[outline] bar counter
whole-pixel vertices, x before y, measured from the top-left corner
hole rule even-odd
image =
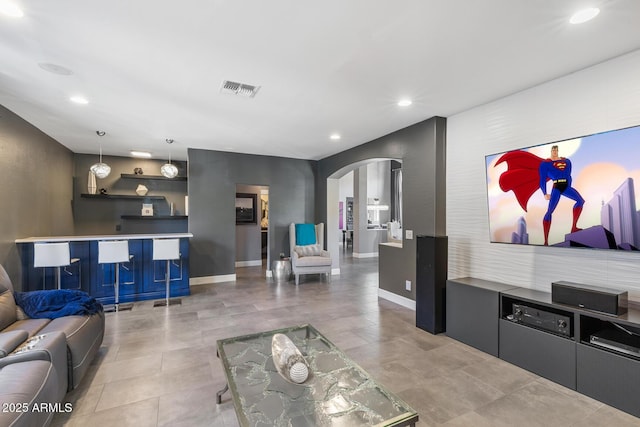
[[[193,233],[164,233],[162,234],[133,234],[111,235],[92,235],[70,236],[59,236],[37,237],[30,237],[15,240],[15,243],[29,243],[52,242],[63,242],[67,241],[71,242],[86,241],[111,240],[123,240],[144,239],[167,238],[189,238],[193,237]]]
[[[55,268],[34,268],[34,243],[45,243],[69,242],[71,257],[80,261],[63,268],[61,284],[62,289],[80,289],[90,294],[104,304],[112,304],[115,299],[114,283],[115,279],[115,264],[98,264],[98,241],[113,240],[129,240],[130,263],[120,263],[120,303],[165,298],[165,280],[166,262],[153,260],[153,239],[175,238],[180,240],[180,259],[170,262],[170,279],[171,297],[189,295],[189,238],[193,237],[193,233],[163,233],[159,234],[131,234],[28,237],[15,240],[21,257],[23,271],[22,278],[22,291],[56,289],[56,275]]]

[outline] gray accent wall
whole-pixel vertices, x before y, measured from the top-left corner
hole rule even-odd
[[[0,212],[0,262],[7,271],[18,291],[22,280],[19,254],[14,239],[34,236],[69,235],[75,234],[72,214],[73,170],[74,157],[72,152],[50,137],[6,108],[0,106],[0,198],[2,205]]]
[[[446,235],[446,131],[447,119],[440,117],[434,117],[319,161],[316,183],[317,193],[316,216],[320,221],[327,222],[327,179],[340,177],[353,168],[352,165],[372,159],[402,159],[403,177],[403,230],[413,230],[414,237],[419,234],[432,235]],[[405,291],[405,280],[410,280],[415,284],[416,266],[416,250],[415,239],[411,240],[403,239],[403,248],[391,248],[402,252],[402,256],[393,258],[405,261],[397,265],[392,262],[385,264],[385,259],[380,257],[380,278],[385,277],[384,282],[380,280],[380,288],[415,301],[415,286],[409,291]]]
[[[316,220],[314,208],[316,204],[315,184],[317,172],[317,162],[314,161],[206,150],[189,149],[188,154],[189,182],[189,231],[195,235],[191,240],[190,253],[190,275],[195,278],[199,277],[222,276],[235,274],[236,249],[235,204],[236,185],[240,184],[269,186],[269,213],[270,253],[272,257],[277,257],[280,252],[289,255],[288,225],[292,222],[312,222]]]
[[[269,187],[270,222],[269,227],[269,252],[271,258],[277,258],[279,253],[289,254],[288,226],[292,222],[327,222],[327,178],[336,178],[353,169],[350,165],[374,159],[397,159],[403,161],[404,185],[404,228],[413,230],[415,234],[445,234],[444,168],[446,118],[432,118],[325,159],[316,161],[205,150],[188,149],[189,162],[178,165],[182,175],[188,171],[189,182],[148,181],[149,195],[162,194],[167,201],[153,203],[157,213],[168,213],[170,202],[174,202],[177,215],[185,212],[184,195],[189,194],[188,230],[194,234],[190,250],[190,273],[193,278],[235,275],[236,235],[234,204],[237,184]],[[16,283],[21,281],[18,254],[14,239],[33,236],[135,233],[183,231],[184,225],[174,230],[183,221],[125,222],[119,217],[124,214],[138,215],[142,201],[94,200],[81,197],[86,192],[88,169],[97,159],[96,155],[74,154],[57,142],[3,107],[0,111],[0,158],[3,200],[10,200],[11,206],[0,214],[3,240],[0,244],[0,260]],[[162,161],[103,156],[112,169],[111,176],[97,182],[98,188],[106,188],[109,194],[134,194],[138,181],[119,177],[121,173],[132,173],[134,167],[142,167],[145,174],[158,175]],[[400,259],[409,259],[411,266],[381,263],[381,269],[389,269],[388,279],[379,284],[382,289],[414,299],[415,291],[405,294],[404,280],[415,280],[415,240],[405,241]]]
[[[121,215],[140,215],[143,203],[153,203],[154,215],[170,215],[170,203],[174,203],[174,215],[185,215],[185,196],[188,190],[187,181],[171,180],[133,179],[121,177],[121,174],[134,174],[134,168],[140,167],[143,172],[142,176],[160,176],[160,167],[167,161],[161,160],[130,158],[115,156],[103,156],[103,161],[111,167],[111,173],[105,179],[96,179],[98,190],[104,187],[109,195],[136,195],[136,188],[141,184],[148,188],[147,196],[165,196],[164,200],[145,201],[138,199],[95,199],[81,197],[87,190],[89,167],[99,160],[99,156],[94,154],[75,154],[74,189],[74,208],[75,234],[80,235],[105,234],[167,233],[174,232],[187,232],[188,224],[187,220],[156,220],[123,219]],[[179,169],[179,176],[186,176],[186,162],[172,162]]]

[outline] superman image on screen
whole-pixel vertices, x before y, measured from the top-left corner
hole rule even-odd
[[[485,156],[490,242],[567,247],[608,249],[631,251],[640,251],[640,191],[635,190],[635,183],[640,182],[640,125],[511,150]]]
[[[571,170],[571,161],[566,158],[558,156],[558,145],[553,145],[551,149],[551,157],[540,164],[539,172],[540,174],[540,187],[545,197],[549,202],[548,209],[543,219],[544,241],[544,246],[548,245],[548,237],[552,219],[552,215],[562,195],[576,202],[573,207],[573,219],[571,233],[581,230],[577,226],[577,222],[582,210],[585,201],[578,192],[572,187]],[[547,194],[546,181],[551,179],[553,183],[551,194]]]
[[[573,217],[571,233],[582,230],[576,226],[583,208],[585,201],[576,189],[572,187],[571,171],[572,167],[571,162],[568,158],[558,156],[558,145],[552,145],[550,158],[544,159],[525,151],[514,151],[506,153],[496,162],[496,165],[506,161],[509,169],[500,176],[500,186],[503,191],[513,191],[521,206],[526,211],[529,198],[539,187],[548,202],[548,207],[543,219],[544,245],[548,245],[548,238],[553,214],[562,195],[576,202],[573,207]],[[547,183],[550,179],[553,183],[551,192],[547,194]]]

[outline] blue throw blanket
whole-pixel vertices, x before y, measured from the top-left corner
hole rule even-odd
[[[23,292],[15,292],[14,296],[17,305],[20,306],[27,315],[32,318],[47,318],[52,319],[72,315],[91,315],[103,311],[102,305],[94,298],[82,291],[76,290],[66,290],[50,290]]]

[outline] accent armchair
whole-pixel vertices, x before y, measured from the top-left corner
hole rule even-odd
[[[326,274],[327,281],[330,281],[331,276],[332,260],[329,252],[324,249],[324,224],[298,224],[290,223],[290,248],[292,271],[295,277],[295,284],[299,285],[299,276],[303,274]]]

